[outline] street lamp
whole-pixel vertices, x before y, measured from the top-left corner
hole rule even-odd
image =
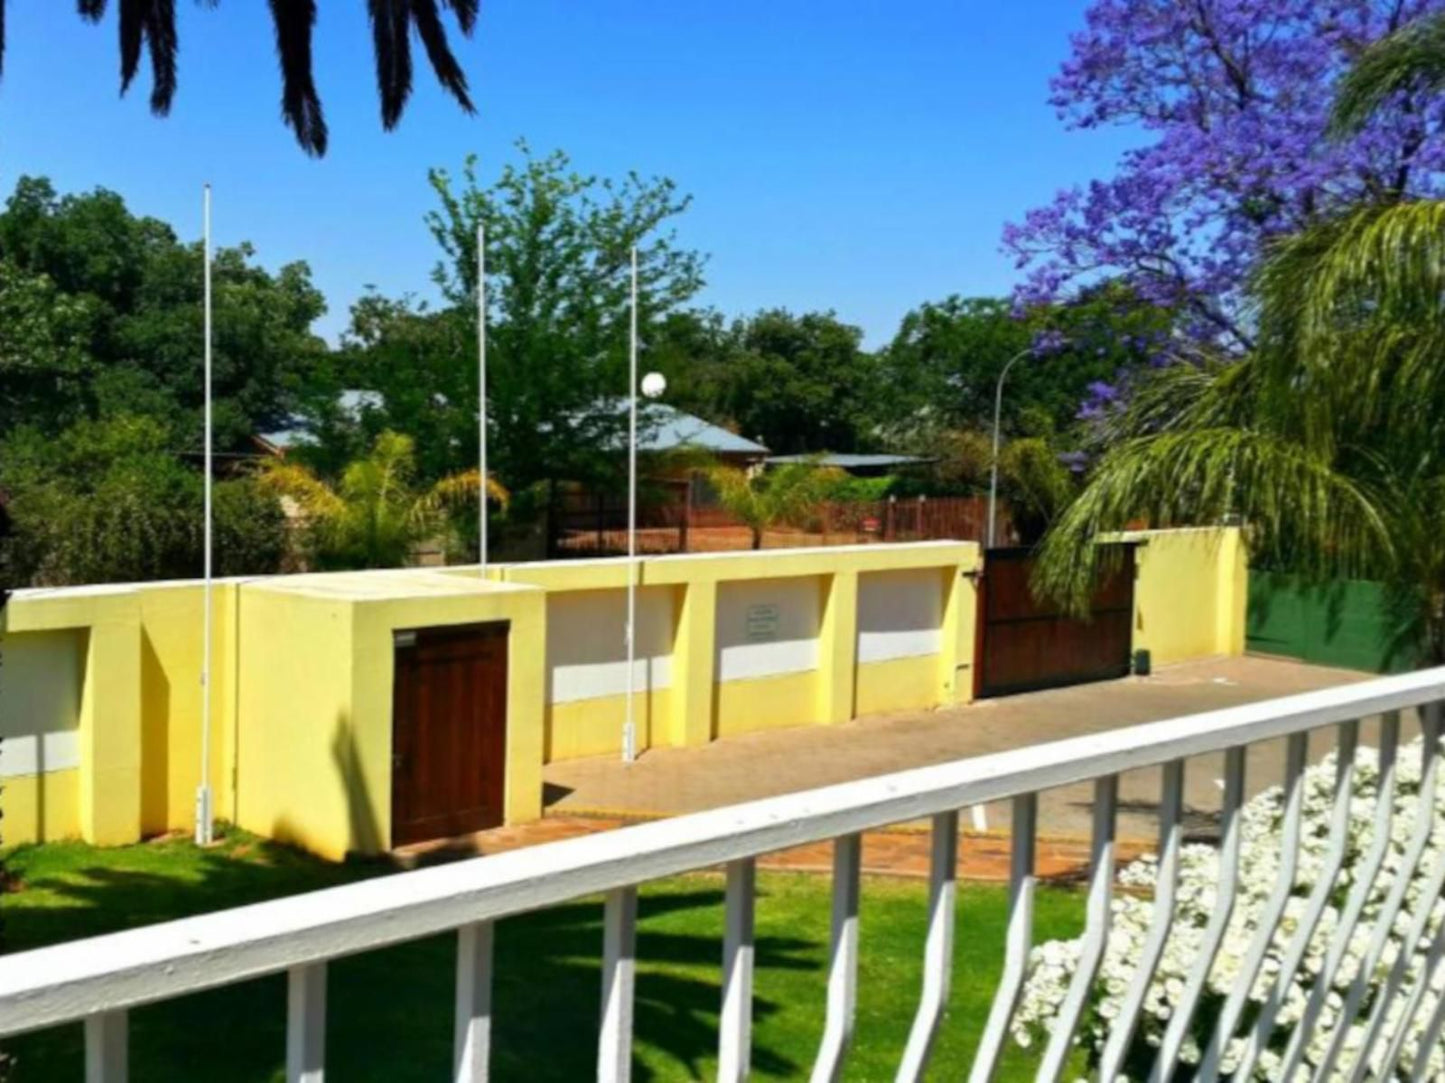
[[[1014,364],[1033,353],[1035,348],[1031,346],[1014,355],[1004,366],[997,380],[995,402],[987,525],[986,544],[989,549],[996,545],[996,504],[999,458],[1002,393],[1006,376]]]
[[[666,391],[666,380],[660,373],[650,372],[638,380],[638,343],[637,252],[635,246],[631,253],[631,302],[629,368],[629,427],[628,570],[627,615],[625,632],[627,673],[622,758],[625,763],[632,763],[636,757],[635,717],[634,713],[636,596],[637,563],[636,554],[637,452],[638,393],[649,399],[657,399]]]

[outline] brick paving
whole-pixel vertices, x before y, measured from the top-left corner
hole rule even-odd
[[[1155,675],[997,699],[955,708],[862,718],[845,724],[760,732],[695,748],[649,750],[630,766],[608,756],[547,765],[544,772],[549,806],[544,820],[401,851],[396,856],[407,865],[500,852],[662,818],[871,776],[1357,681],[1368,675],[1274,659],[1247,657],[1204,661],[1161,669]],[[1087,872],[1092,803],[1090,782],[1040,794],[1036,873],[1043,879],[1077,880]],[[1006,881],[1009,867],[1009,805],[1002,803],[982,811],[982,824],[966,811],[960,841],[959,876],[968,880]],[[1122,863],[1153,847],[1157,834],[1158,770],[1127,771],[1120,779],[1117,858]],[[863,866],[868,875],[927,876],[930,841],[925,823],[915,823],[864,833]],[[1222,755],[1192,758],[1186,776],[1186,832],[1196,838],[1213,834],[1221,795]],[[1252,746],[1247,761],[1247,790],[1251,795],[1278,783],[1283,771],[1283,740]],[[826,873],[831,867],[831,844],[823,843],[775,853],[759,860],[763,868]],[[1327,730],[1311,739],[1311,757],[1325,754],[1332,741]],[[1361,741],[1373,742],[1374,724],[1365,724]],[[1405,739],[1415,736],[1413,720],[1406,718]]]
[[[469,856],[488,855],[625,827],[639,820],[615,817],[575,816],[562,814],[528,824],[489,830],[464,838],[433,845],[424,844],[397,851],[397,858],[410,867]],[[929,874],[930,839],[927,830],[905,826],[863,833],[862,868],[866,875],[923,878]],[[1000,882],[1009,879],[1009,838],[1001,833],[964,832],[960,836],[958,875],[962,880]],[[1040,836],[1036,850],[1036,872],[1039,878],[1056,882],[1072,882],[1087,874],[1089,849],[1084,840]],[[763,869],[809,873],[831,872],[831,843],[824,842],[780,851],[759,859]],[[1138,842],[1124,842],[1119,849],[1119,861],[1129,861],[1148,847]]]
[[[1365,674],[1273,659],[1246,656],[1165,667],[1149,678],[1130,678],[983,701],[961,707],[860,718],[848,723],[752,733],[693,748],[651,750],[629,766],[611,755],[551,764],[544,769],[549,814],[624,817],[673,815],[981,755],[1362,680]],[[1158,770],[1146,769],[1121,775],[1119,836],[1149,840],[1157,837]],[[1086,783],[1045,792],[1040,799],[1039,830],[1044,835],[1086,838],[1091,828],[1092,788]],[[1207,835],[1219,808],[1222,755],[1191,759],[1186,778],[1187,827]],[[1283,741],[1253,746],[1248,757],[1249,794],[1278,783],[1283,773]],[[1010,811],[1007,803],[987,807],[984,827],[1006,831]],[[1332,737],[1327,731],[1312,742],[1312,754],[1323,755]],[[1368,743],[1373,733],[1368,725],[1362,737]]]

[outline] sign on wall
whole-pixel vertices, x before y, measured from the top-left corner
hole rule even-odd
[[[745,624],[745,639],[749,642],[769,642],[777,640],[780,626],[780,607],[776,604],[760,604],[749,606],[746,611]]]

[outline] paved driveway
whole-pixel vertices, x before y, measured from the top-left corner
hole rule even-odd
[[[672,815],[876,775],[1362,680],[1365,674],[1270,659],[1247,657],[1178,665],[1153,675],[991,700],[956,708],[864,718],[844,724],[755,733],[696,748],[653,750],[627,766],[608,756],[549,765],[545,770],[550,813],[638,816]],[[1149,840],[1157,835],[1158,770],[1146,769],[1121,776],[1119,836]],[[1040,833],[1081,837],[1089,833],[1092,786],[1086,784],[1045,792],[1040,801]],[[1219,808],[1222,755],[1191,759],[1187,769],[1186,801],[1191,829],[1207,835]],[[1253,746],[1246,771],[1251,795],[1279,782],[1283,768],[1283,741]],[[1007,804],[985,810],[986,828],[1007,829]],[[1312,757],[1325,754],[1333,739],[1325,732],[1312,741]],[[1361,741],[1374,743],[1374,726],[1367,724]],[[1411,718],[1404,733],[1407,740],[1417,733]]]

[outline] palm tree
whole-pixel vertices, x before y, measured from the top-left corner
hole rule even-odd
[[[845,475],[838,469],[821,466],[816,460],[785,464],[766,472],[752,473],[733,467],[718,465],[707,470],[706,475],[724,509],[751,529],[751,549],[761,549],[766,529],[780,525],[800,525],[813,515]]]
[[[417,544],[446,530],[449,512],[476,508],[481,473],[475,469],[445,478],[427,489],[415,487],[415,451],[412,438],[390,431],[380,434],[370,454],[349,464],[335,489],[302,464],[286,459],[270,460],[262,469],[259,481],[265,489],[294,502],[306,519],[319,565],[330,568],[383,568],[403,565]],[[498,482],[487,479],[487,497],[505,508],[510,496]]]
[[[1045,539],[1036,581],[1037,588],[1082,607],[1099,561],[1111,559],[1097,540],[1140,517],[1159,525],[1241,519],[1253,557],[1319,577],[1366,576],[1383,580],[1411,624],[1409,632],[1431,662],[1445,662],[1445,202],[1389,199],[1338,216],[1273,246],[1253,284],[1253,315],[1259,330],[1257,349],[1241,362],[1178,367],[1153,377],[1109,429],[1104,452],[1085,489]],[[1445,86],[1445,17],[1407,28],[1369,49],[1342,84],[1333,129],[1346,134],[1405,86]]]
[[[372,32],[383,127],[389,131],[399,122],[412,88],[411,34],[414,30],[440,83],[468,113],[474,112],[466,78],[450,47],[439,9],[450,7],[464,36],[470,36],[477,20],[479,0],[367,0]],[[312,35],[316,18],[316,0],[269,0],[282,76],[282,115],[307,153],[319,157],[327,151],[328,131],[312,73]],[[149,54],[153,77],[150,107],[157,116],[167,116],[177,87],[176,0],[117,0],[121,65],[121,89],[124,94],[137,73],[142,52]],[[78,13],[89,22],[98,22],[104,16],[108,0],[78,0]],[[0,68],[3,64],[5,40],[5,0],[0,0]],[[220,0],[197,0],[214,7]]]

